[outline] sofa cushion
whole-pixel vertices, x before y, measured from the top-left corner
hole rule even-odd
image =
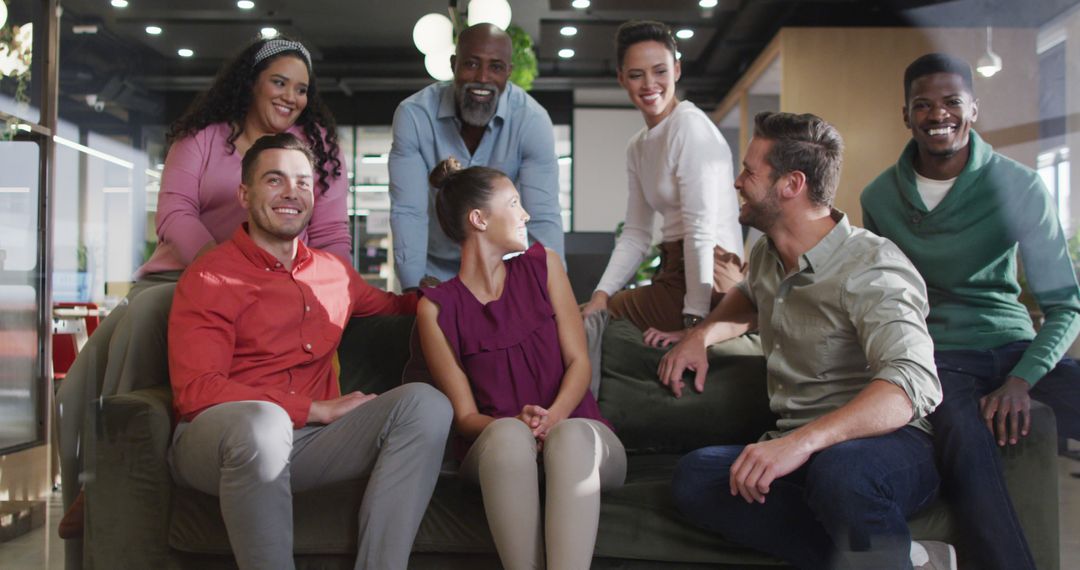
[[[650,347],[643,343],[641,332],[627,320],[612,320],[604,333],[602,352],[602,377],[598,400],[602,413],[614,426],[628,453],[683,453],[708,445],[752,442],[775,425],[775,415],[769,410],[765,381],[765,365],[758,336],[752,333],[709,347],[709,369],[704,392],[698,393],[691,388],[684,390],[682,398],[675,398],[668,389],[659,383],[657,371],[661,357],[669,350]],[[692,372],[686,376],[688,387],[692,385]]]
[[[338,351],[340,366],[339,380],[342,393],[360,390],[366,393],[383,393],[401,384],[402,371],[409,356],[409,337],[415,318],[411,316],[374,316],[351,319],[343,334]]]
[[[780,563],[767,556],[733,545],[714,535],[691,526],[682,520],[671,503],[670,478],[679,455],[649,455],[629,457],[627,481],[624,486],[604,494],[595,553],[597,557],[693,563],[772,566]],[[483,509],[479,488],[452,475],[439,478],[435,493],[423,520],[413,550],[417,553],[495,554],[494,548]],[[365,481],[355,480],[297,494],[294,501],[295,550],[298,555],[355,555],[358,528],[357,515]],[[177,488],[174,497],[169,538],[170,546],[184,552],[202,554],[229,554],[229,543],[216,498],[194,490]],[[922,539],[949,540],[952,527],[945,509],[938,504],[912,521],[913,536]]]

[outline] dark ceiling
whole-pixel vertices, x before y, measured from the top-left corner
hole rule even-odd
[[[387,124],[397,100],[431,82],[424,69],[422,55],[412,46],[411,31],[416,19],[429,12],[446,13],[447,0],[306,0],[257,0],[253,10],[240,10],[233,0],[130,0],[126,8],[115,8],[106,0],[66,0],[61,21],[61,114],[85,126],[88,122],[104,130],[135,122],[165,124],[183,110],[196,92],[206,87],[220,64],[268,25],[304,41],[313,53],[321,87],[340,123]],[[618,24],[630,19],[654,19],[695,31],[693,38],[680,41],[685,95],[707,110],[716,104],[781,27],[789,26],[908,26],[953,27],[984,26],[1036,27],[1071,9],[1079,0],[719,0],[716,8],[701,8],[696,0],[593,0],[586,10],[572,8],[569,0],[510,0],[514,21],[533,37],[541,71],[533,94],[550,108],[571,105],[573,88],[615,87],[612,39]],[[96,113],[86,101],[87,94],[104,103],[104,110]],[[556,53],[565,46],[575,49],[575,58],[562,60]],[[558,30],[571,23],[580,31],[573,37],[562,36]],[[194,58],[180,58],[176,52],[181,46],[195,50]],[[161,26],[163,33],[154,37],[144,32],[147,25]]]

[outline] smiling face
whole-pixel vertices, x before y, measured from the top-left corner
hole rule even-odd
[[[298,57],[285,55],[273,59],[257,76],[252,89],[252,98],[244,127],[253,129],[261,134],[278,133],[286,131],[294,125],[302,112],[307,107],[308,97],[309,74],[305,62]]]
[[[511,63],[512,47],[510,39],[503,31],[482,25],[471,27],[461,34],[451,63],[454,73],[454,90],[459,118],[467,125],[478,127],[486,126],[495,113],[499,96],[504,91],[512,69]]]
[[[677,104],[675,85],[681,74],[681,66],[669,49],[663,44],[657,41],[643,41],[631,45],[625,53],[618,75],[618,81],[627,92],[631,101],[642,112],[649,127],[657,125],[673,111]]]
[[[964,158],[960,163],[961,169],[966,161],[971,126],[977,119],[978,103],[964,83],[960,75],[952,73],[935,73],[917,78],[911,82],[907,104],[903,110],[903,118],[919,148],[920,162],[924,163],[952,159],[957,157]]]
[[[255,162],[251,178],[240,185],[238,194],[241,204],[248,211],[249,234],[256,243],[264,247],[289,242],[298,237],[306,227],[312,215],[314,197],[312,164],[302,151],[274,148],[262,151]]]
[[[743,168],[734,183],[742,202],[739,214],[739,224],[751,226],[767,233],[780,217],[781,209],[777,185],[782,181],[782,176],[773,181],[773,170],[766,160],[766,156],[773,144],[769,139],[751,138],[743,164]]]
[[[521,204],[520,195],[509,178],[499,177],[493,183],[490,201],[482,211],[477,211],[484,238],[506,252],[524,251],[528,246],[526,222],[531,218]]]

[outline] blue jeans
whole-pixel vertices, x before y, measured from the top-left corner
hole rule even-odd
[[[961,541],[958,546],[960,557],[975,568],[1021,570],[1036,567],[1006,488],[999,451],[994,436],[986,426],[979,411],[979,399],[1001,386],[1030,343],[1015,342],[990,350],[937,351],[935,357],[944,394],[943,403],[928,417],[935,430],[935,446],[942,478],[943,495],[960,517]],[[1065,358],[1029,390],[1031,397],[1051,407],[1056,415],[1059,437],[1080,438],[1080,366],[1070,358]]]
[[[935,500],[939,483],[930,436],[914,427],[905,427],[887,435],[842,442],[817,453],[800,469],[773,482],[764,504],[748,503],[729,492],[729,471],[744,446],[715,446],[697,450],[680,459],[672,484],[676,507],[694,524],[730,540],[777,557],[797,567],[809,569],[837,568],[910,569],[910,535],[906,519]]]

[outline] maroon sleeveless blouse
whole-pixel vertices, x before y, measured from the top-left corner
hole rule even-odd
[[[506,261],[506,275],[502,295],[497,299],[483,305],[456,276],[434,288],[421,288],[422,294],[440,306],[438,323],[467,375],[479,413],[497,418],[518,416],[524,405],[531,404],[549,408],[556,398],[565,372],[554,313],[547,289],[547,253],[539,242],[522,254]],[[570,416],[598,420],[611,426],[602,416],[591,392],[587,392]]]

